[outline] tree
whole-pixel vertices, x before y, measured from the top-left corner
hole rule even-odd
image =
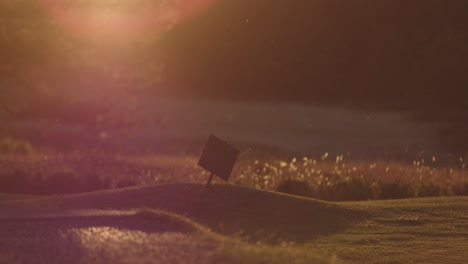
[[[33,1],[25,0],[8,0],[0,2],[0,56],[2,60],[0,67],[0,109],[14,119],[50,119],[96,126],[110,126],[129,125],[140,121],[139,112],[135,109],[136,99],[158,86],[162,65],[157,51],[159,38],[177,22],[177,0],[150,1],[146,0],[127,1],[119,0],[105,3],[97,1],[57,1],[53,8],[49,7],[50,0]],[[106,28],[102,28],[98,20],[94,26],[101,35],[78,31],[74,23],[84,23],[77,26],[93,26],[86,20],[96,13],[96,19],[104,19],[109,13],[113,14]],[[148,16],[157,15],[155,20],[145,21],[140,25],[137,19],[144,11]],[[71,14],[77,17],[68,17],[70,21],[63,21],[61,14]],[[107,35],[103,29],[107,29],[117,33]],[[141,33],[136,36],[135,31]]]

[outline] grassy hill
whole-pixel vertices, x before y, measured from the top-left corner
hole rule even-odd
[[[72,195],[36,198],[10,199],[5,194],[0,201],[0,261],[19,263],[31,260],[38,262],[59,262],[72,259],[75,263],[90,262],[140,262],[149,261],[179,263],[349,263],[462,263],[468,256],[465,249],[468,245],[468,198],[458,197],[359,202],[333,203],[231,185],[215,185],[208,187],[196,184],[168,184],[145,187],[131,188]]]
[[[115,190],[29,200],[7,203],[12,207],[9,214],[19,205],[23,208],[33,209],[42,208],[49,210],[69,209],[90,209],[123,210],[146,208],[155,208],[180,214],[193,219],[205,225],[218,232],[228,235],[233,235],[241,232],[249,237],[254,236],[300,241],[309,240],[319,235],[337,231],[351,224],[364,216],[364,212],[349,209],[317,200],[303,198],[231,185],[214,185],[209,187],[199,184],[167,184],[145,187],[138,187]]]

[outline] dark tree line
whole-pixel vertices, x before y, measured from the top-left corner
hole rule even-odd
[[[88,39],[86,35],[79,35],[67,28],[50,13],[39,1],[21,0],[6,0],[0,2],[0,110],[15,119],[48,119],[79,123],[94,126],[104,122],[115,125],[133,122],[138,113],[135,109],[134,98],[156,87],[160,80],[161,64],[156,48],[161,32],[137,39],[131,39],[117,43],[95,41]],[[95,1],[62,1],[63,12],[67,12],[66,8],[74,9],[89,7]],[[131,7],[137,10],[146,8],[149,4],[156,5],[162,4],[167,1],[136,0],[131,3]],[[116,8],[125,1],[109,1],[109,8]]]
[[[364,0],[352,1],[330,0],[220,0],[205,13],[175,27],[167,35],[149,34],[144,40],[134,41],[112,48],[71,35],[39,5],[40,1],[18,0],[0,1],[0,108],[19,117],[40,116],[62,119],[73,116],[79,119],[96,120],[96,113],[108,112],[124,96],[170,94],[235,99],[264,100],[284,100],[369,107],[381,109],[406,110],[428,112],[437,118],[444,112],[455,120],[467,114],[466,99],[468,95],[468,27],[468,2],[460,0]],[[150,0],[133,1],[132,7],[141,10],[157,2]],[[69,91],[75,90],[88,95],[92,100],[76,99]],[[100,106],[86,115],[82,109],[92,109],[93,101],[98,99]],[[55,111],[68,106],[68,111]],[[83,3],[87,1],[69,1],[69,3]],[[165,65],[161,76],[161,63]],[[114,92],[109,98],[109,88]]]
[[[165,81],[172,87],[179,87],[178,92],[184,94],[234,98],[273,100],[287,100],[334,104],[368,105],[374,107],[399,109],[406,108],[430,108],[434,113],[447,108],[467,111],[466,100],[468,93],[468,18],[468,2],[456,0],[384,0],[380,1],[366,0],[351,1],[331,0],[298,0],[292,1],[270,0],[223,0],[207,14],[184,26],[175,29],[166,40],[167,69]]]

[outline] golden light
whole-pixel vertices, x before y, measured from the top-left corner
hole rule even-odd
[[[58,23],[70,33],[81,38],[108,44],[124,42],[130,42],[136,39],[143,38],[154,38],[167,31],[176,24],[200,13],[216,0],[80,0],[71,1],[55,0],[37,0],[42,7],[55,22]]]

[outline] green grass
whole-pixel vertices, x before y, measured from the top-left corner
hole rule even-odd
[[[222,234],[239,236],[251,240],[256,240],[260,238],[265,241],[306,241],[324,234],[335,232],[344,228],[364,217],[365,213],[358,211],[341,207],[326,202],[266,191],[259,191],[252,188],[221,184],[217,184],[209,187],[199,184],[165,184],[156,186],[138,187],[72,195],[61,197],[49,197],[24,201],[24,205],[39,207],[77,209],[101,209],[124,210],[139,208],[156,208],[172,212],[190,217],[199,222]],[[20,202],[8,202],[12,209],[21,204]]]
[[[468,203],[468,197],[442,197],[438,198],[428,198],[382,201],[343,203],[340,204],[361,209],[365,208],[371,217],[342,232],[323,237],[309,244],[309,246],[328,252],[335,252],[340,258],[357,263],[465,263],[468,256]]]
[[[100,253],[106,259],[114,260],[109,250],[113,248],[119,251],[119,245],[130,241],[127,258],[139,258],[132,254],[132,244],[146,241],[146,247],[160,244],[163,239],[165,247],[159,246],[153,249],[160,253],[154,257],[164,262],[180,263],[340,263],[332,256],[323,256],[313,249],[296,245],[297,241],[304,241],[345,227],[350,224],[343,217],[356,220],[361,217],[359,212],[319,201],[306,199],[230,185],[215,185],[210,187],[194,184],[170,184],[148,187],[132,188],[74,195],[18,200],[7,199],[0,203],[0,221],[2,222],[0,248],[11,247],[4,241],[10,239],[19,244],[8,252],[9,256],[18,254],[15,249],[38,239],[45,239],[36,246],[42,249],[37,251],[45,261],[55,260],[56,256],[45,255],[41,252],[54,252],[56,240],[67,240],[59,245],[68,248],[72,257],[78,249],[75,243],[65,242],[76,236],[88,243],[83,253],[87,260]],[[102,209],[104,214],[95,216],[84,213],[90,209]],[[18,230],[14,239],[10,238],[12,230]],[[137,210],[136,214],[128,214],[128,209]],[[60,232],[60,238],[56,237],[55,232]],[[105,212],[112,212],[111,216],[106,216]],[[102,248],[102,243],[106,244],[107,250]],[[64,212],[65,216],[55,217]],[[292,245],[286,241],[296,241]],[[120,216],[114,212],[122,212]]]
[[[331,203],[317,200],[232,185],[218,184],[209,187],[197,184],[164,184],[153,186],[122,189],[72,195],[16,200],[8,199],[0,202],[0,218],[4,227],[1,233],[26,225],[27,221],[12,221],[7,226],[4,218],[16,214],[17,219],[23,214],[28,217],[42,213],[50,216],[53,211],[70,213],[93,209],[123,212],[136,209],[137,214],[126,214],[122,216],[114,216],[109,220],[81,215],[82,223],[73,222],[74,217],[66,217],[60,220],[54,218],[40,220],[34,228],[39,230],[53,224],[67,237],[68,232],[78,232],[94,244],[99,236],[112,248],[114,243],[125,243],[127,236],[142,236],[138,241],[147,241],[148,247],[164,242],[168,251],[178,248],[182,250],[175,260],[190,263],[197,259],[203,263],[396,263],[464,263],[468,256],[468,197],[448,197],[377,201]],[[162,225],[170,228],[164,232],[142,228],[146,226],[154,228]],[[108,241],[110,235],[122,238]],[[138,230],[147,230],[143,234]],[[159,247],[152,250],[164,250]]]

